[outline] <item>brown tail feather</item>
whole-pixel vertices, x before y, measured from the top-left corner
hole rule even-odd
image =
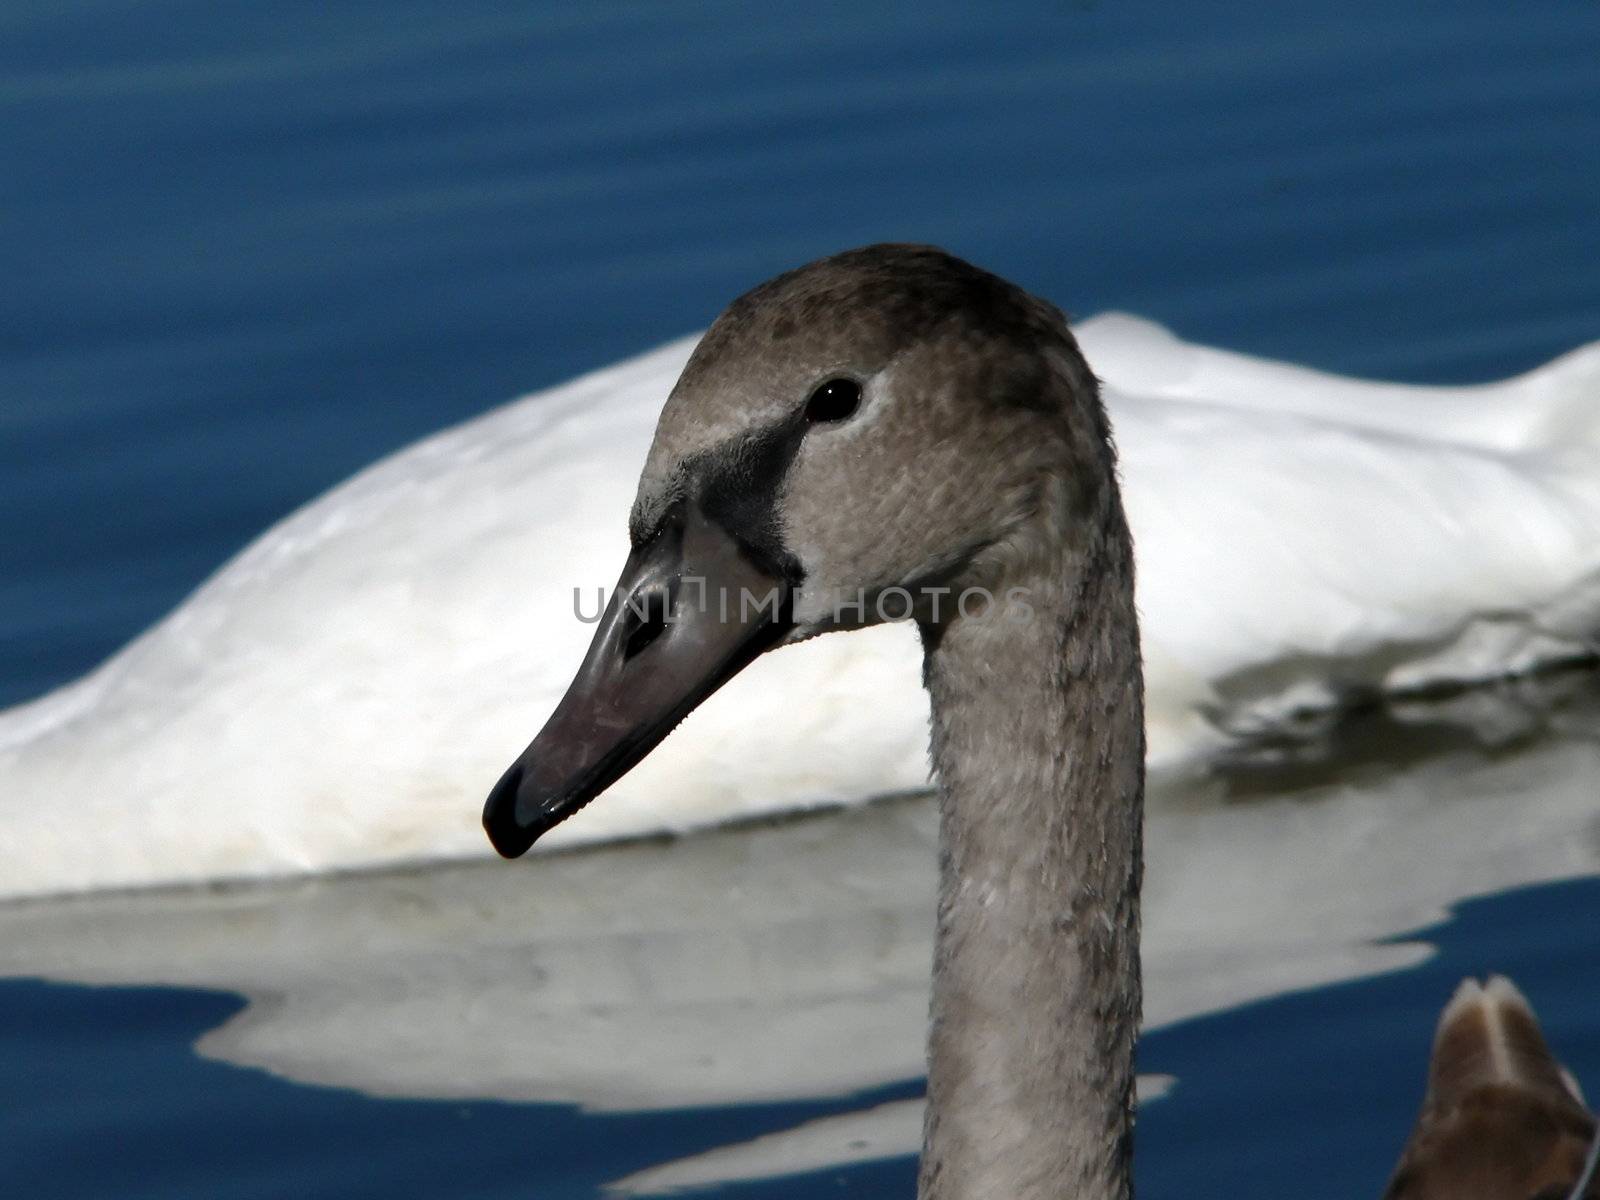
[[[1535,1196],[1564,1195],[1578,1178],[1596,1126],[1572,1081],[1551,1052],[1531,1007],[1510,980],[1496,975],[1483,984],[1466,979],[1443,1012],[1435,1038],[1427,1091],[1420,1116],[1385,1196],[1389,1200],[1533,1200]],[[1600,1200],[1600,1183],[1584,1194]]]
[[[1546,1043],[1540,1025],[1526,999],[1508,978],[1493,975],[1482,986],[1474,979],[1465,979],[1444,1011],[1437,1029],[1429,1075],[1428,1101],[1438,1105],[1454,1104],[1476,1087],[1494,1083],[1518,1086],[1531,1094],[1573,1099],[1564,1071]]]

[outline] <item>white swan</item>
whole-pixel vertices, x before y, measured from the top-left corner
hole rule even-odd
[[[511,746],[550,711],[593,629],[573,617],[575,586],[592,616],[595,586],[610,586],[622,520],[662,399],[694,344],[689,338],[436,435],[367,470],[266,533],[168,617],[83,680],[0,716],[0,896],[312,871],[485,854],[474,801]],[[1108,314],[1076,329],[1117,424],[1129,516],[1138,546],[1152,758],[1170,762],[1214,743],[1220,726],[1249,728],[1361,689],[1480,678],[1588,651],[1600,614],[1600,342],[1506,383],[1459,389],[1370,384],[1192,345],[1141,319]],[[912,630],[895,626],[809,644],[758,664],[703,707],[587,819],[551,838],[606,838],[925,786],[927,710]]]

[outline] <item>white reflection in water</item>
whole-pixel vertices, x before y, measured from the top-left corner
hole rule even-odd
[[[199,1041],[201,1054],[303,1080],[389,1095],[543,1100],[611,1110],[829,1096],[921,1075],[935,880],[936,808],[926,795],[771,825],[524,860],[216,891],[107,895],[0,907],[0,972],[73,981],[154,983],[231,989],[249,998],[247,1009]],[[1544,684],[1383,711],[1280,748],[1258,748],[1205,779],[1155,779],[1149,805],[1145,933],[1148,1025],[1157,1026],[1282,992],[1404,966],[1428,954],[1426,946],[1374,941],[1437,920],[1454,900],[1595,870],[1600,859],[1595,779],[1600,778],[1600,690],[1589,673]],[[868,1137],[872,1157],[915,1148],[915,1104],[889,1106],[710,1157],[713,1172],[764,1157],[821,1166]]]

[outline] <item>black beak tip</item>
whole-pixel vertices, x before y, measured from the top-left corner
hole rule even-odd
[[[523,768],[518,762],[510,767],[492,789],[484,807],[483,824],[491,844],[500,855],[510,860],[519,857],[529,849],[542,830],[524,827],[517,819],[517,797],[523,778]]]

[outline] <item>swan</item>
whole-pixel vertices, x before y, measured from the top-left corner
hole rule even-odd
[[[0,897],[290,875],[479,857],[487,852],[462,790],[503,766],[503,751],[552,710],[592,632],[596,588],[613,578],[609,559],[664,397],[697,340],[690,337],[447,429],[365,470],[263,534],[174,611],[84,678],[0,715],[0,820],[7,834]],[[1373,695],[1501,676],[1593,652],[1600,601],[1600,342],[1507,381],[1459,388],[1369,383],[1193,344],[1142,318],[1105,313],[1073,326],[1117,427],[1125,506],[1139,547],[1148,755],[1156,768],[1185,767],[1232,738]],[[841,639],[815,639],[734,680],[614,790],[603,808],[554,832],[550,843],[618,839],[924,787],[929,714],[913,628],[893,622]]]
[[[649,754],[687,714],[765,652],[824,634],[910,618],[920,633],[932,717],[931,753],[939,801],[939,879],[919,1196],[926,1200],[1063,1196],[1102,1200],[1130,1196],[1136,1042],[1141,1012],[1139,949],[1145,733],[1133,546],[1121,499],[1109,419],[1095,379],[1060,311],[999,278],[932,247],[878,244],[820,260],[769,281],[731,303],[695,348],[661,412],[627,524],[631,549],[575,678],[543,728],[492,788],[482,820],[494,849],[512,859],[588,805]],[[1549,1063],[1531,1013],[1502,980],[1458,995],[1441,1024],[1428,1109],[1388,1194],[1394,1200],[1459,1194],[1468,1151],[1429,1162],[1460,1089],[1512,1058],[1508,1083],[1526,1084]],[[1564,1118],[1578,1133],[1587,1114],[1569,1096]],[[1583,1141],[1567,1139],[1560,1156],[1582,1158]],[[1477,1186],[1478,1200],[1518,1194]]]
[[[1493,975],[1484,982],[1465,979],[1439,1018],[1428,1074],[1427,1092],[1417,1122],[1383,1196],[1388,1200],[1589,1200],[1600,1196],[1594,1158],[1600,1150],[1600,1135],[1574,1078],[1552,1055],[1531,1005],[1508,978]]]
[[[688,712],[764,651],[820,634],[914,615],[923,642],[940,813],[940,868],[920,1194],[925,1200],[1072,1195],[1087,1200],[1129,1196],[1140,977],[1138,954],[1144,757],[1143,694],[1131,542],[1118,488],[1109,424],[1096,383],[1059,311],[996,277],[932,248],[884,244],[843,253],[780,276],[732,302],[697,346],[661,413],[628,522],[632,549],[576,678],[546,725],[494,786],[482,814],[493,847],[512,858],[597,797],[665,737]]]

